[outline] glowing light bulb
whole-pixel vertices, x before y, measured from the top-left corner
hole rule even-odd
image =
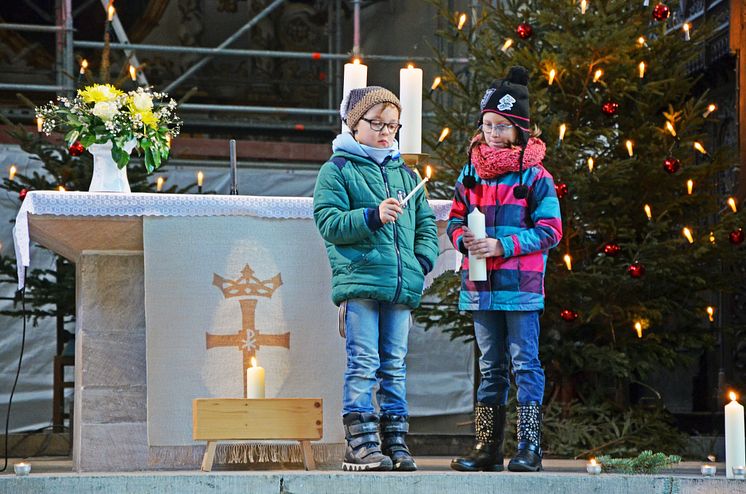
[[[443,79],[439,76],[437,76],[433,81],[432,85],[431,86],[431,91],[433,91],[441,84],[442,80]]]
[[[15,176],[17,172],[17,168],[15,165],[11,165],[11,166],[9,170],[9,181],[13,181]]]
[[[550,85],[552,85],[556,76],[556,71],[553,67],[549,72],[549,76],[548,83]]]
[[[707,118],[710,114],[717,110],[717,106],[714,104],[710,104],[705,112],[702,114],[703,118]]]
[[[588,164],[588,166],[589,172],[593,172],[594,166],[594,161],[593,157],[589,157],[587,162]]]
[[[639,76],[640,78],[644,78],[645,75],[646,65],[644,61],[643,61],[639,63],[638,68],[639,72]]]
[[[709,305],[706,309],[707,314],[710,322],[714,322],[714,314],[715,312],[714,307],[710,306]]]
[[[565,254],[563,258],[565,264],[568,270],[571,271],[572,269],[572,258],[569,254]]]
[[[693,144],[694,149],[695,149],[702,154],[707,154],[707,151],[699,141],[695,141]]]
[[[715,233],[711,231],[709,235],[709,241],[713,244],[717,243],[716,242],[716,239],[714,234]]]
[[[129,74],[132,81],[135,81],[137,77],[137,70],[133,65],[129,65]]]
[[[458,22],[457,29],[460,30],[462,29],[466,22],[467,18],[467,17],[466,13],[462,13],[459,17]]]
[[[427,165],[426,168],[426,176],[429,180],[431,178],[432,174],[432,167],[429,165]]]
[[[690,31],[691,27],[689,23],[685,23],[682,25],[682,29],[684,32],[684,38],[686,41],[690,41]]]
[[[604,73],[602,69],[601,70],[600,68],[595,71],[593,81],[594,83],[598,82]]]
[[[448,136],[450,133],[450,129],[447,127],[446,127],[442,129],[442,130],[439,137],[438,142],[439,143],[443,142]]]
[[[694,184],[693,180],[689,179],[686,184],[687,188],[687,191],[688,195],[692,195],[693,191]]]
[[[625,143],[629,156],[632,157],[634,156],[634,150],[633,143],[631,140],[627,140]]]
[[[676,137],[677,134],[673,125],[670,121],[666,121],[666,123],[665,125],[667,130],[670,132],[672,136]]]
[[[36,121],[37,123],[37,130],[38,132],[42,132],[44,121],[45,120],[41,117],[37,117]]]
[[[648,220],[652,221],[652,212],[651,207],[647,204],[645,204],[644,207],[644,211],[648,219]]]
[[[112,22],[114,16],[116,11],[114,5],[113,7],[113,2],[111,2],[108,7],[107,12],[107,20],[108,22]]]
[[[89,64],[87,60],[86,59],[82,59],[80,66],[80,75],[85,74]]]
[[[640,47],[647,46],[646,40],[643,36],[639,36],[641,37],[638,37],[637,42]]]
[[[588,6],[587,4],[587,0],[581,0],[580,5],[581,10],[581,14],[585,15]]]
[[[634,325],[634,328],[637,334],[638,338],[642,338],[643,329],[642,324],[640,321],[636,321]]]
[[[501,49],[502,52],[507,52],[508,49],[512,46],[513,42],[514,41],[510,38],[509,38],[505,40]]]
[[[160,176],[157,179],[156,184],[156,188],[157,192],[161,192],[163,187],[164,182],[164,178]]]
[[[734,197],[729,197],[727,200],[727,202],[730,207],[735,214],[737,211],[737,206],[736,201]]]
[[[559,141],[563,141],[564,138],[566,133],[567,127],[568,126],[564,123],[560,125],[559,130]]]
[[[694,241],[691,231],[688,227],[684,227],[682,230],[682,233],[686,238],[690,244],[695,242]]]

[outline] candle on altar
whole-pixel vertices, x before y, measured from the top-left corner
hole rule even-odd
[[[704,464],[702,465],[701,466],[701,472],[702,476],[708,476],[706,477],[714,476],[716,472],[717,469],[715,465],[708,464]]]
[[[257,365],[257,361],[255,357],[251,357],[251,362],[252,366],[246,369],[246,398],[253,399],[261,399],[265,398],[265,369]]]
[[[599,465],[594,457],[586,466],[586,469],[589,474],[593,475],[597,475],[601,473],[602,468],[600,464]]]
[[[31,470],[31,466],[30,463],[26,462],[19,462],[14,464],[14,471],[17,476],[28,476]]]
[[[726,478],[734,478],[733,467],[746,465],[746,443],[744,421],[744,407],[736,401],[737,396],[735,392],[731,391],[729,395],[731,402],[725,406],[725,440],[726,462]]]
[[[156,184],[156,188],[157,192],[161,192],[164,182],[164,178],[160,176],[157,179]]]
[[[400,205],[402,207],[404,207],[408,201],[416,192],[418,190],[424,186],[429,180],[431,176],[432,172],[431,166],[429,164],[426,168],[426,177],[408,194],[405,198],[401,200]]]
[[[130,64],[129,67],[129,74],[132,81],[136,81],[137,77],[137,70],[134,66]]]
[[[42,117],[37,117],[36,121],[37,125],[37,130],[40,134],[41,133],[43,128],[44,120]]]
[[[486,238],[485,217],[483,213],[479,209],[475,207],[473,211],[467,215],[468,227],[473,233],[476,239],[481,239]],[[487,281],[486,259],[473,257],[469,252],[469,281]]]
[[[352,89],[362,88],[367,86],[367,66],[361,63],[359,59],[355,58],[352,63],[347,63],[344,65],[343,88],[343,101]],[[342,128],[342,133],[351,131],[343,121]]]
[[[400,132],[400,152],[404,154],[421,154],[422,106],[422,93],[423,71],[419,68],[415,68],[411,63],[408,67],[400,70],[400,90],[401,114],[400,118],[402,126]]]
[[[198,193],[201,194],[202,192],[203,181],[204,177],[204,173],[200,170],[197,174],[197,179]]]
[[[9,170],[9,181],[14,181],[14,178],[17,172],[17,168],[15,165],[11,165],[10,169]]]

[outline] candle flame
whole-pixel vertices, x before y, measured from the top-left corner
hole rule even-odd
[[[560,125],[559,130],[559,139],[561,142],[564,138],[567,128],[566,124],[564,123]]]
[[[439,76],[437,76],[433,81],[431,88],[431,91],[433,91],[441,84],[442,80],[443,79]]]
[[[735,401],[737,400],[737,396],[735,392],[734,391],[730,391],[728,395],[731,401]]]
[[[438,141],[439,143],[443,142],[450,133],[450,129],[448,127],[444,127],[446,128],[443,128],[440,134]]]
[[[428,180],[431,178],[432,174],[432,167],[429,165],[427,165],[426,168],[426,176]]]
[[[197,174],[197,184],[200,188],[203,184],[204,174],[200,169]]]
[[[699,141],[695,141],[693,144],[693,147],[702,154],[707,154],[707,151]]]
[[[603,74],[603,70],[599,68],[595,71],[593,81],[594,83],[599,81],[598,80],[601,78]]]
[[[513,42],[514,41],[510,38],[509,38],[507,39],[506,39],[501,49],[501,51],[505,52],[512,46]]]
[[[17,167],[14,165],[12,165],[9,170],[9,180],[12,181],[13,181],[15,176],[17,172]]]
[[[107,12],[107,18],[108,22],[112,21],[116,11],[114,5],[113,7],[113,2],[111,2],[108,7]]]
[[[634,328],[637,334],[638,338],[642,338],[642,334],[643,330],[642,324],[640,321],[636,321],[638,322],[635,322]]]
[[[641,37],[638,37],[637,42],[640,46],[641,47],[646,45],[646,40],[643,36],[639,36]]]
[[[42,132],[43,125],[44,123],[44,119],[41,117],[37,117],[36,121],[37,123],[37,130],[38,132]]]
[[[457,29],[460,30],[462,29],[466,22],[467,18],[467,17],[466,13],[462,13],[459,17],[458,22]]]
[[[407,69],[412,70],[414,69],[414,65],[410,63],[410,64],[407,65]]]
[[[58,187],[58,191],[61,192],[65,192],[66,190],[64,186],[60,185]]]
[[[581,14],[585,14],[587,9],[587,0],[581,0],[580,5],[581,10]]]
[[[703,118],[707,118],[712,112],[716,111],[717,107],[715,104],[709,104],[707,110],[702,114]]]
[[[157,192],[161,192],[164,182],[164,178],[160,176],[157,179],[156,184]]]
[[[549,72],[549,76],[548,83],[550,85],[552,85],[556,76],[556,71],[553,67]]]
[[[666,129],[670,132],[672,136],[676,137],[677,134],[673,125],[670,121],[666,121]]]
[[[591,458],[593,459],[590,459],[590,464],[594,466],[598,463],[597,462],[595,458]]]
[[[687,191],[688,195],[691,195],[693,192],[694,183],[693,180],[689,179],[686,184],[687,184]]]
[[[361,63],[360,59],[358,58],[354,58],[352,63],[356,65],[360,65]]]
[[[737,205],[734,197],[729,197],[727,201],[728,204],[734,213],[738,212],[737,211]]]
[[[589,172],[593,172],[594,166],[594,161],[593,157],[589,157],[588,160],[588,166]]]
[[[639,71],[639,76],[640,78],[644,78],[645,74],[646,65],[644,61],[640,62],[638,67]]]
[[[251,360],[251,367],[257,367],[257,361],[255,357],[252,357]]]
[[[80,74],[84,74],[86,71],[89,65],[87,60],[86,59],[82,59],[81,63]]]
[[[690,244],[694,242],[691,231],[688,227],[684,227],[682,230],[682,233],[686,238]]]
[[[572,269],[572,258],[569,254],[565,254],[563,258],[566,266],[569,271],[573,270]]]
[[[708,318],[710,322],[714,322],[714,307],[710,306],[709,305],[706,309],[707,315],[708,313]]]
[[[644,210],[648,220],[652,220],[652,214],[651,207],[647,204],[644,205]]]
[[[682,29],[686,32],[689,32],[690,30],[690,25],[689,23],[685,23],[682,25]]]
[[[129,68],[130,79],[131,77],[132,81],[135,81],[136,79],[137,73],[137,69],[132,65],[130,65]]]
[[[629,155],[631,157],[635,156],[634,155],[633,143],[631,140],[627,140],[625,144]]]

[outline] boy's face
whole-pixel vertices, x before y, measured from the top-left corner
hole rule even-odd
[[[372,147],[383,148],[387,148],[392,145],[399,125],[399,112],[397,108],[391,105],[387,105],[383,103],[379,103],[369,109],[357,124],[353,130],[355,138],[359,143]],[[382,127],[380,130],[373,130],[377,128]],[[396,129],[391,131],[390,127]]]
[[[485,142],[492,148],[505,148],[510,147],[517,141],[517,129],[509,120],[502,116],[495,113],[488,112],[483,115],[482,130]]]

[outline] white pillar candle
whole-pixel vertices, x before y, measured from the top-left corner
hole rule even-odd
[[[400,152],[403,154],[420,154],[422,137],[421,135],[422,125],[422,95],[423,73],[422,69],[414,68],[411,64],[408,67],[400,70],[400,100],[402,107],[400,119],[402,126],[400,132]]]
[[[246,398],[253,399],[261,399],[265,398],[265,369],[257,365],[256,357],[252,357],[252,367],[247,368],[246,373]]]
[[[356,58],[352,63],[346,63],[344,66],[343,91],[343,98],[343,102],[352,89],[362,88],[367,86],[367,66],[361,63],[359,59]],[[349,130],[346,124],[342,123],[342,132],[348,132]]]
[[[746,439],[744,423],[744,407],[736,401],[736,393],[730,392],[729,396],[732,401],[725,406],[725,439],[726,461],[726,478],[734,478],[733,467],[746,465]]]
[[[476,239],[481,239],[486,238],[485,216],[476,206],[473,211],[468,214],[468,228],[473,232]],[[469,254],[469,281],[487,281],[486,259],[484,258],[478,259]]]

